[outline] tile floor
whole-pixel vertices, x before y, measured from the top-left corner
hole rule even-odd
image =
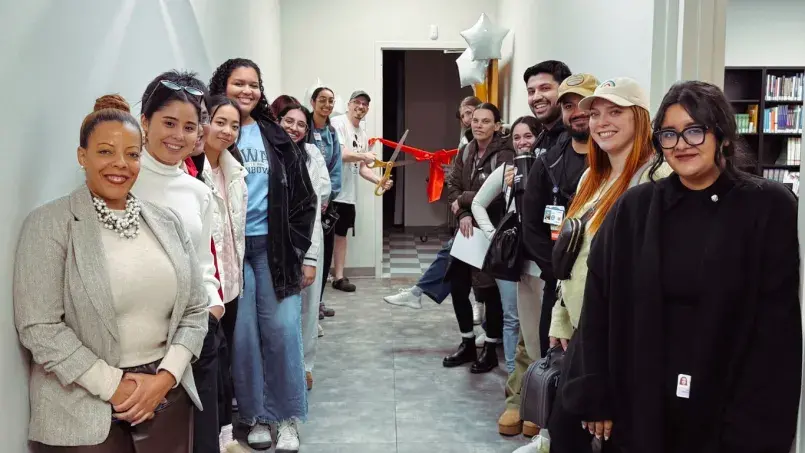
[[[383,263],[382,278],[410,277],[415,278],[421,275],[435,258],[436,254],[451,237],[446,233],[429,234],[425,243],[421,240],[419,235],[413,233],[395,232],[385,232],[383,240]]]
[[[503,407],[505,376],[501,355],[501,367],[481,376],[469,373],[469,365],[451,369],[442,368],[441,358],[455,350],[459,335],[449,298],[441,307],[423,299],[423,310],[414,310],[385,304],[381,298],[415,282],[413,278],[391,279],[353,279],[358,288],[356,293],[343,293],[327,288],[327,304],[336,310],[336,316],[322,321],[325,334],[320,340],[314,375],[314,388],[309,393],[309,421],[300,427],[301,453],[509,453],[528,441],[521,436],[506,438],[497,433],[496,420]]]

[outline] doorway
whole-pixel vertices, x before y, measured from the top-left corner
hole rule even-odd
[[[458,144],[460,129],[456,114],[461,99],[474,93],[471,87],[460,88],[458,72],[455,62],[460,52],[431,49],[403,50],[385,48],[382,52],[383,64],[383,138],[397,142],[405,130],[409,130],[405,145],[429,151],[455,148]],[[430,264],[436,253],[452,232],[452,214],[446,201],[446,190],[443,191],[441,199],[428,204],[427,193],[429,165],[426,161],[392,169],[395,187],[383,197],[382,225],[383,229],[383,277],[419,276]],[[383,147],[383,159],[388,160],[393,152],[393,148]],[[397,158],[397,163],[413,157],[401,152]]]

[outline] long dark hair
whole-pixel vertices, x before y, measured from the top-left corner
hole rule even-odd
[[[269,121],[274,122],[275,118],[269,107],[264,91],[264,86],[260,69],[258,65],[251,60],[243,58],[234,58],[226,61],[215,70],[211,78],[209,86],[211,95],[222,95],[226,96],[226,91],[228,80],[234,70],[241,67],[246,67],[254,69],[257,74],[259,84],[260,98],[250,116],[257,121]]]
[[[242,113],[237,103],[233,100],[223,95],[216,95],[212,96],[208,96],[205,101],[208,109],[211,122],[219,108],[226,105],[233,107],[239,113],[242,123]],[[243,159],[237,147],[237,139],[235,142],[227,149],[239,163],[243,164]],[[239,139],[239,132],[238,137]]]
[[[717,141],[716,150],[714,158],[716,166],[731,177],[745,179],[749,176],[745,169],[752,168],[754,164],[746,151],[748,147],[743,139],[738,133],[734,112],[729,102],[721,89],[710,83],[699,81],[685,81],[674,84],[664,97],[653,122],[652,127],[655,133],[661,129],[667,110],[673,105],[680,104],[694,121],[708,128],[715,136]],[[652,180],[655,172],[664,161],[663,151],[655,136],[654,143],[656,158],[650,170],[650,176]]]

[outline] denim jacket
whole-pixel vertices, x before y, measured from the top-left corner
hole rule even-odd
[[[341,147],[335,129],[330,123],[330,119],[328,118],[324,129],[318,129],[314,126],[310,127],[308,132],[306,142],[317,146],[324,158],[328,169],[331,183],[331,192],[328,200],[333,200],[340,193],[342,182],[342,168]],[[330,134],[320,134],[325,128]]]

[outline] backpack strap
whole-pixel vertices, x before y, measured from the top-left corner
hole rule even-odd
[[[640,167],[638,169],[635,173],[631,179],[628,188],[634,187],[640,184],[640,180],[644,173],[649,170],[653,162],[653,159],[650,159]]]

